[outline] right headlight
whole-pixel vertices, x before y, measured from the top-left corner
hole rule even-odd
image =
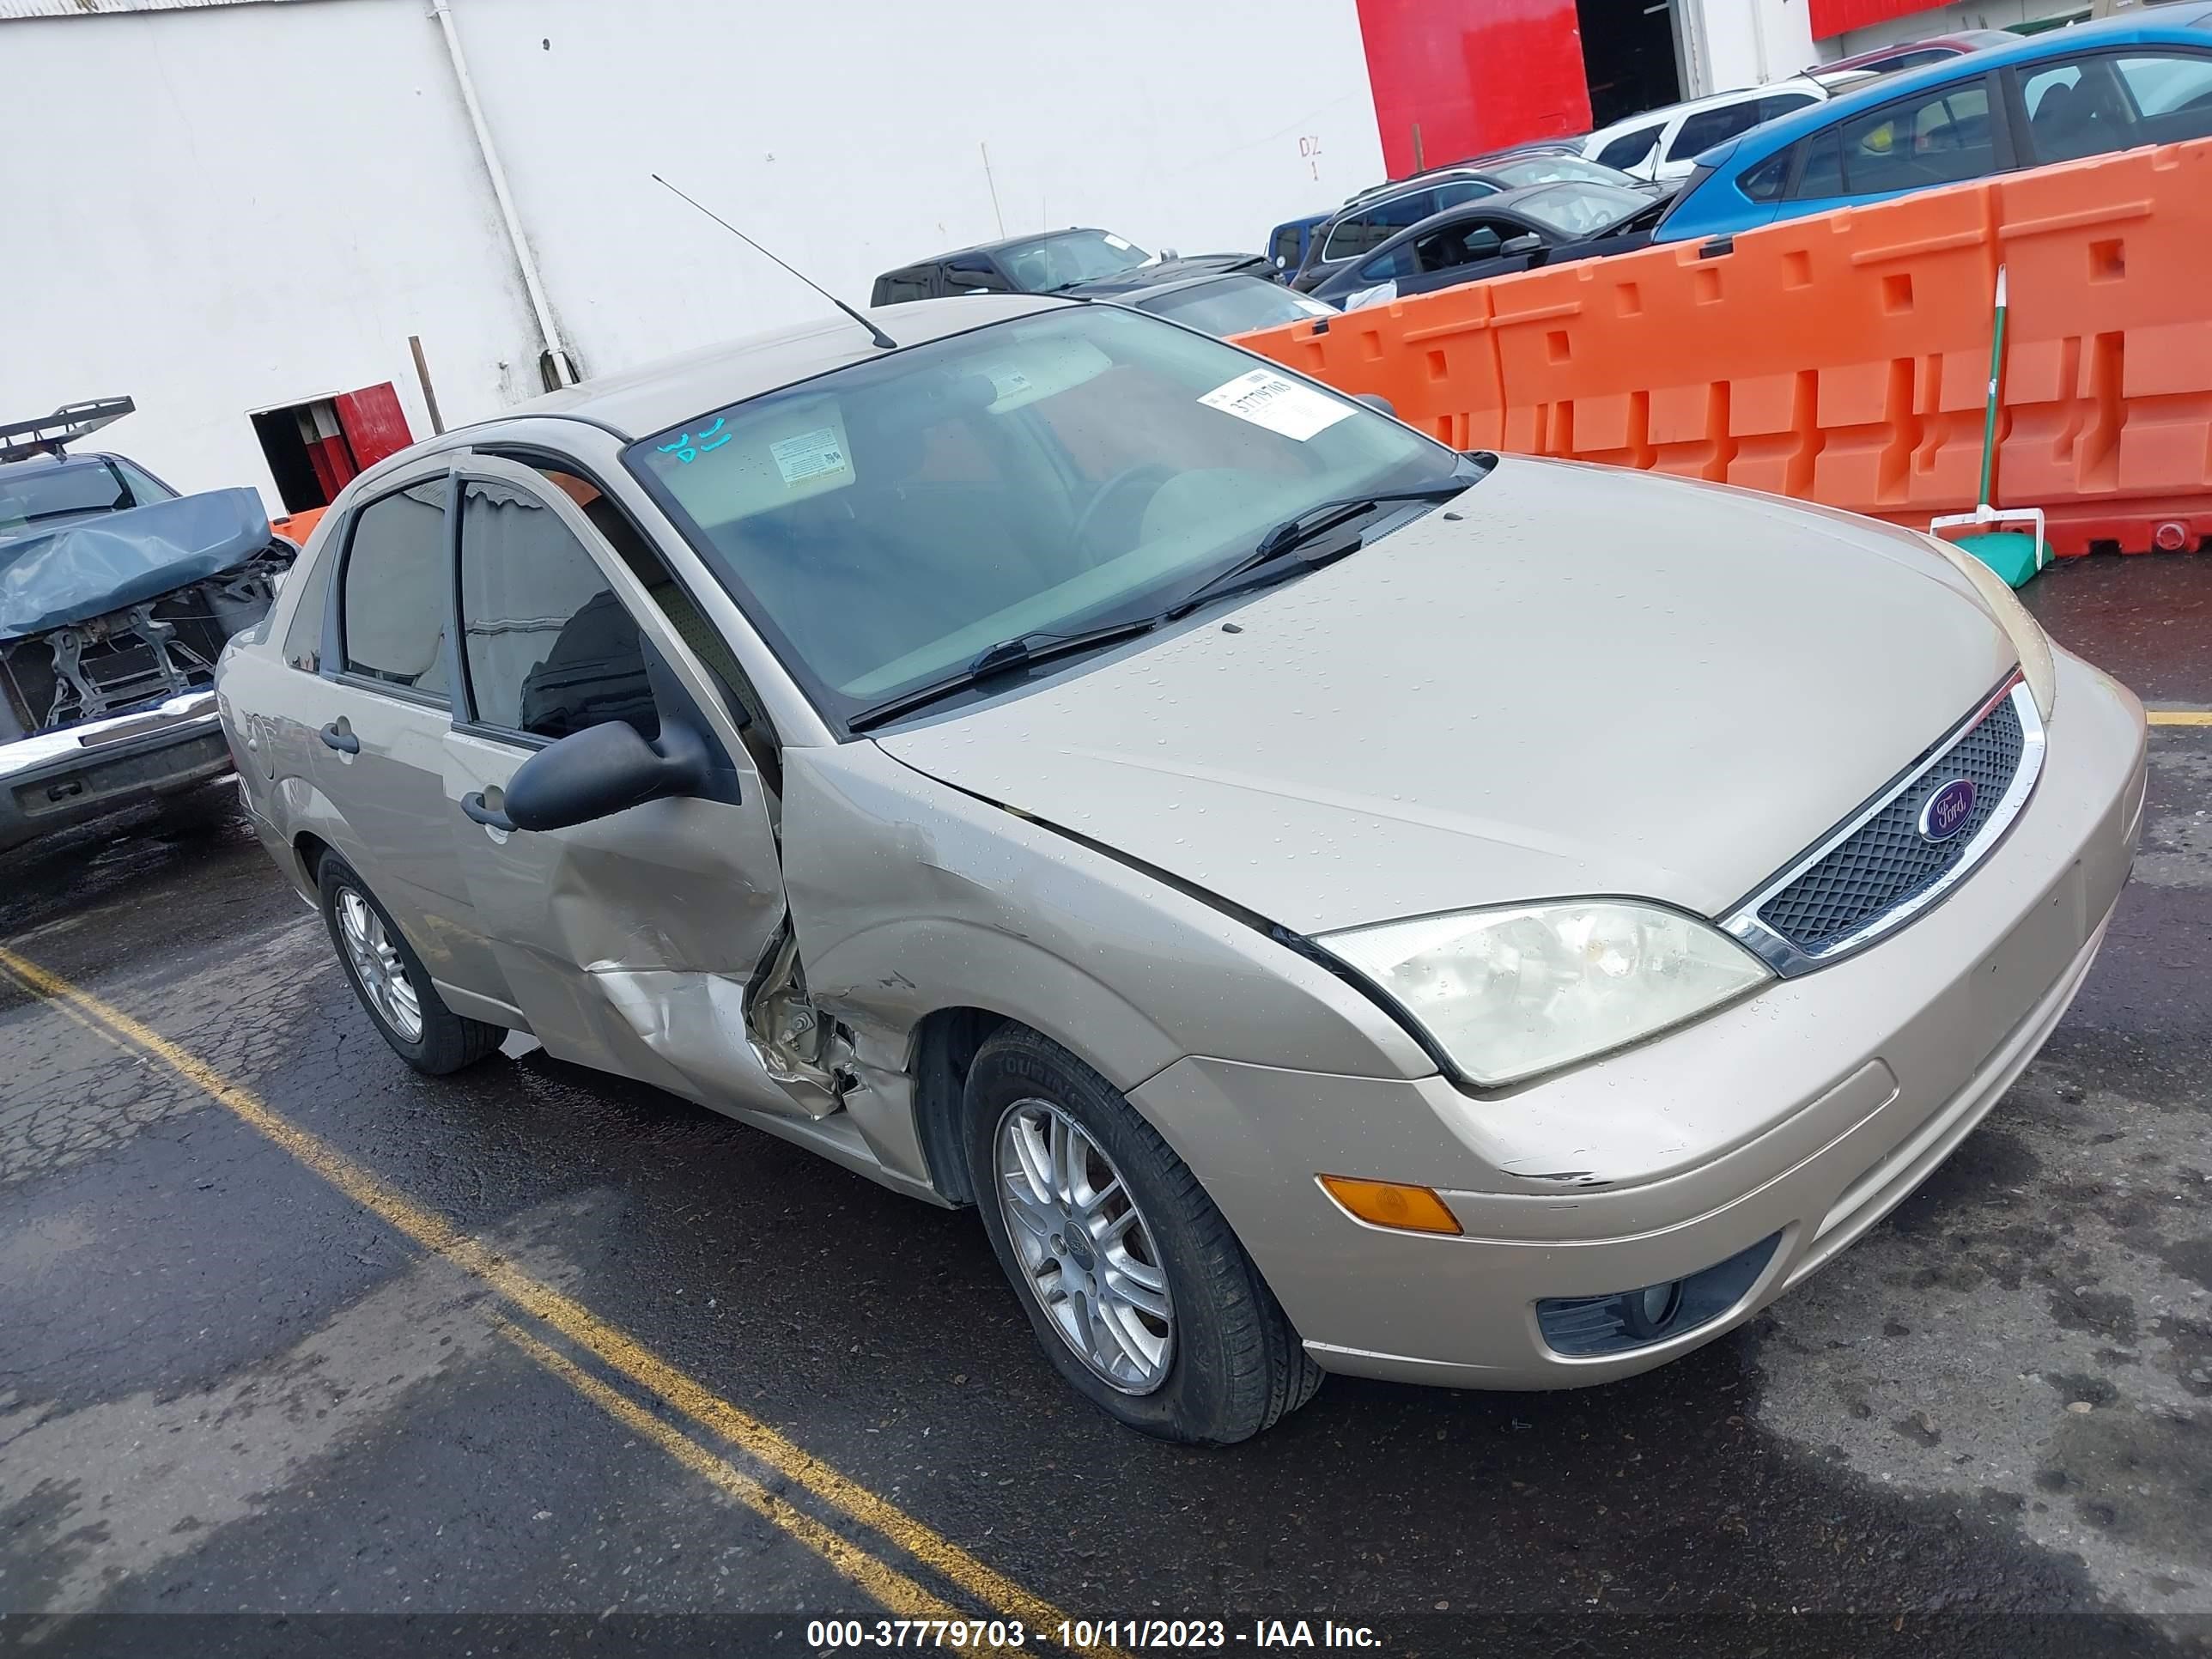
[[[1771,971],[1741,946],[1706,922],[1655,906],[1621,900],[1555,902],[1453,913],[1322,934],[1316,943],[1366,977],[1416,1021],[1466,1079],[1483,1085],[1509,1083],[1619,1048],[1710,1012],[1769,981]]]

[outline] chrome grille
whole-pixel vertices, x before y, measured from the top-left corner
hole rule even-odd
[[[2021,806],[2040,769],[2045,738],[2032,697],[2016,679],[1983,705],[1966,723],[1834,836],[1751,900],[1723,924],[1728,931],[1784,974],[1806,971],[1876,938],[1926,906],[1990,851]],[[1972,782],[1975,795],[1965,825],[1947,841],[1931,841],[1919,832],[1920,815],[1932,796],[1961,777]]]
[[[2008,699],[1944,752],[1917,782],[1759,909],[1759,918],[1802,951],[1814,954],[1859,929],[1933,883],[1955,863],[1992,816],[2021,765],[2025,737],[2017,711]],[[1926,799],[1952,779],[1965,777],[1974,785],[1974,802],[1964,830],[1945,842],[1929,842],[1919,833],[1917,822]]]

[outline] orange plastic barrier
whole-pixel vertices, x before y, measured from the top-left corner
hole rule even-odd
[[[1924,529],[1929,517],[1975,505],[1996,269],[2008,271],[2008,343],[1994,493],[1997,506],[2045,507],[2054,551],[2198,550],[2212,544],[2212,291],[2201,263],[2212,241],[2212,140],[2021,173],[1746,232],[1708,256],[1689,243],[1512,276],[1243,337],[1240,343],[1345,391],[1386,396],[1401,417],[1451,444],[1630,465],[1810,499]]]
[[[272,531],[303,549],[314,528],[326,511],[327,507],[313,507],[270,520]]]

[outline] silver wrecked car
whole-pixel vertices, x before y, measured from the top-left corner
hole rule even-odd
[[[1757,495],[1601,469],[1454,453],[1372,410],[1198,332],[1115,307],[993,296],[878,311],[892,349],[846,321],[754,338],[564,392],[391,458],[345,489],[264,625],[226,652],[217,688],[254,822],[279,866],[322,910],[344,971],[390,1046],[422,1071],[452,1072],[526,1030],[554,1055],[684,1095],[934,1203],[975,1206],[1053,1364],[1124,1424],[1184,1441],[1234,1442],[1304,1401],[1325,1371],[1502,1389],[1598,1383],[1665,1362],[1735,1326],[1863,1232],[1942,1162],[2027,1065],[2082,981],[2129,870],[2145,788],[2142,713],[2125,690],[2048,642],[2000,582],[1919,535]]]

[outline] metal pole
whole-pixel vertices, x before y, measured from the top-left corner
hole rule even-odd
[[[987,142],[979,141],[979,147],[993,204],[1000,237],[1002,240],[1006,234],[1003,217],[988,156]]]
[[[1414,166],[1414,172],[1419,173],[1425,170],[1425,159],[1420,124],[1415,121],[1412,125],[1412,137]]]
[[[446,431],[428,368],[420,336],[410,336],[409,344],[434,436]]]
[[[552,319],[548,301],[475,88],[448,0],[430,0],[431,12],[439,23],[483,163],[485,167],[555,376],[561,386],[575,384],[575,376]]]

